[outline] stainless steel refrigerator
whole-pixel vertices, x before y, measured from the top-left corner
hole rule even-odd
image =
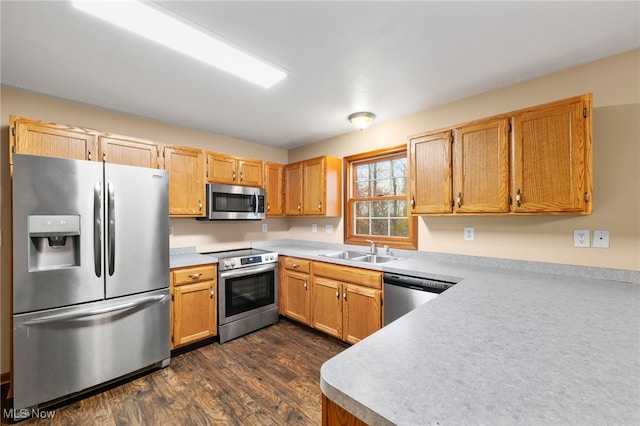
[[[14,154],[13,184],[13,356],[14,414],[28,416],[32,410],[146,368],[168,365],[170,360],[168,175],[166,171],[102,163]]]

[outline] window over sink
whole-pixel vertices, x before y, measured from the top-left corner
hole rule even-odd
[[[357,244],[368,244],[368,240],[374,241],[376,245],[412,249],[417,248],[417,232],[416,219],[409,216],[408,199],[408,170],[406,144],[380,150],[345,157],[345,169],[348,177],[345,181],[345,202],[346,210],[344,243]]]

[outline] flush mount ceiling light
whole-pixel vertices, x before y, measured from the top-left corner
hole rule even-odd
[[[76,0],[72,2],[76,8],[132,32],[230,73],[263,87],[267,89],[287,76],[285,72],[261,61],[195,28],[144,3],[136,1],[104,1]]]
[[[360,130],[367,128],[372,122],[375,118],[375,114],[368,112],[357,112],[348,116],[348,119],[354,126]]]

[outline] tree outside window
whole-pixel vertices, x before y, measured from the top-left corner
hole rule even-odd
[[[385,150],[361,154],[345,158],[348,177],[345,181],[345,204],[348,213],[345,226],[345,243],[365,243],[367,239],[375,241],[378,245],[387,245],[391,247],[417,248],[415,218],[409,218],[407,188],[408,174],[406,145]]]

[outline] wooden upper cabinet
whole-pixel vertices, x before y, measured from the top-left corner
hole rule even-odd
[[[454,202],[453,211],[457,213],[503,213],[509,211],[509,162],[508,117],[501,117],[456,128],[454,132],[453,153],[453,198]]]
[[[512,211],[516,213],[571,213],[592,214],[592,95],[588,94],[519,111],[513,115],[512,178]]]
[[[282,216],[284,212],[284,165],[280,164],[265,162],[264,165],[264,185],[266,192],[266,216]]]
[[[159,147],[156,143],[151,141],[124,136],[106,134],[99,136],[99,145],[103,160],[108,163],[134,166],[150,168],[159,168],[158,159]]]
[[[297,162],[285,166],[284,171],[285,203],[285,215],[290,216],[302,215],[303,174],[303,162]]]
[[[205,155],[203,151],[191,148],[176,146],[164,146],[164,167],[169,173],[169,214],[172,216],[197,217],[205,215],[205,185],[204,181],[205,159]]]
[[[316,216],[339,217],[342,213],[341,197],[342,183],[342,160],[334,157],[324,156],[288,165],[285,168],[285,214],[296,216],[301,215]]]
[[[72,159],[102,161],[101,156],[95,154],[98,146],[98,132],[83,128],[60,124],[50,123],[14,116],[10,116],[10,163],[13,164],[12,157],[13,153]]]
[[[261,160],[256,160],[231,156],[219,153],[207,152],[208,173],[207,174],[209,182],[262,187],[263,183],[263,165]]]
[[[452,212],[452,144],[451,131],[420,135],[410,138],[409,145],[410,206],[412,214],[447,213]]]

